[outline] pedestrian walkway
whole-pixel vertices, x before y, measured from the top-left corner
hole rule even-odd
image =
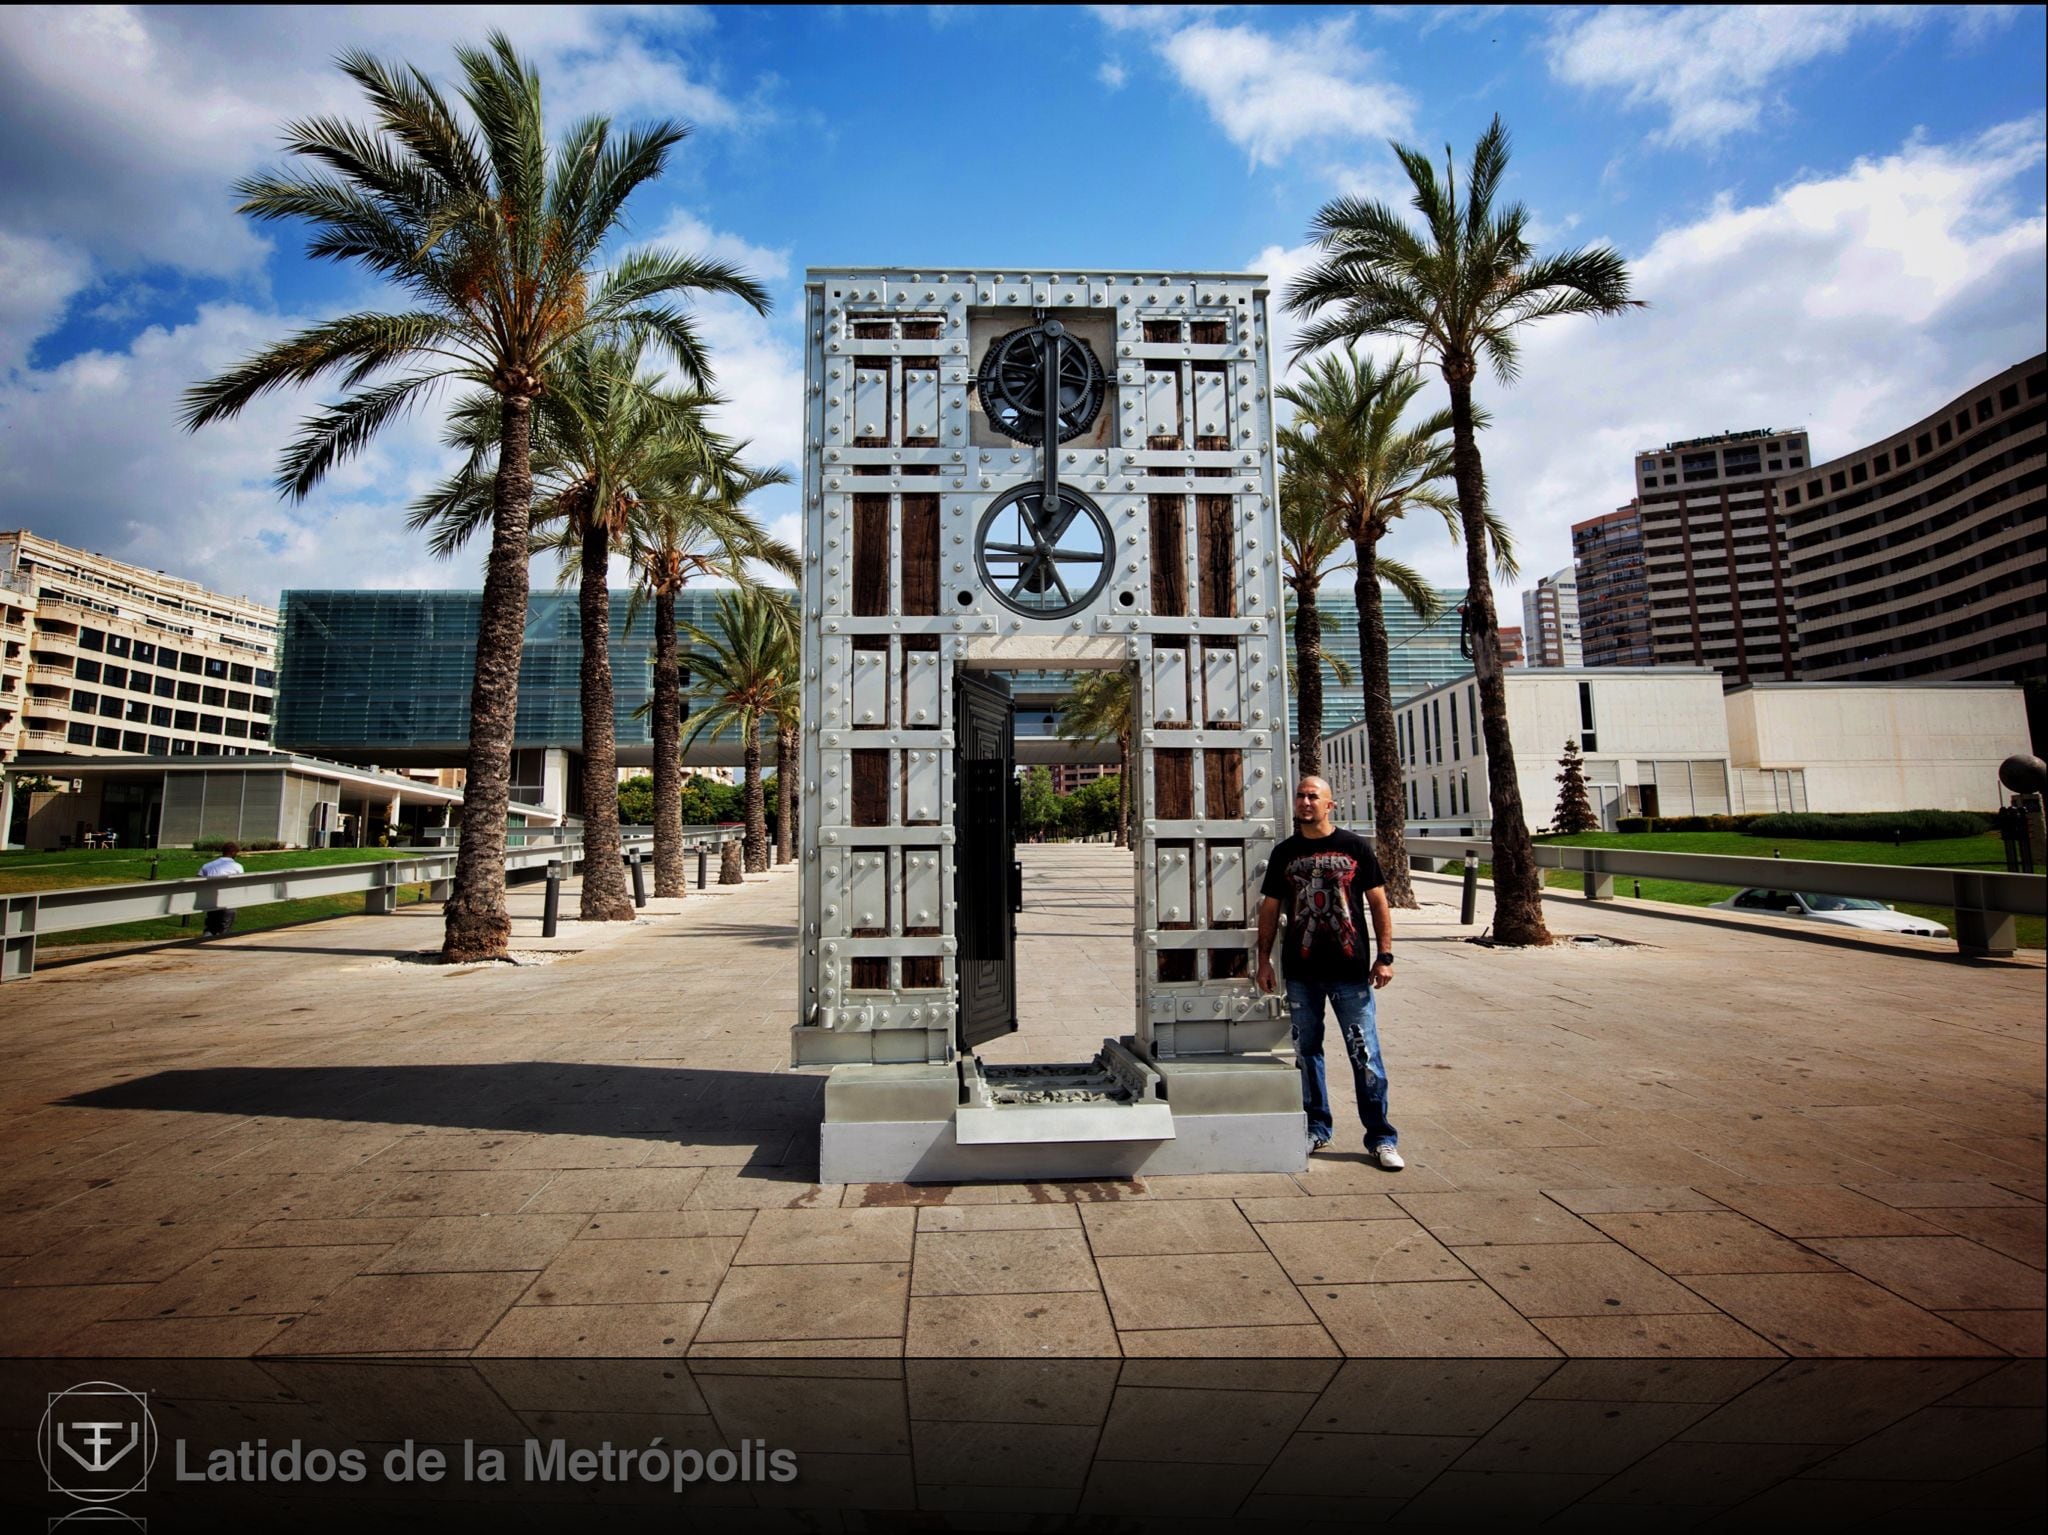
[[[4,991],[0,1349],[109,1355],[1512,1355],[2040,1355],[2043,1337],[2043,971],[2039,961],[1965,963],[1932,941],[1786,934],[1743,919],[1681,919],[1553,897],[1553,929],[1612,940],[1526,953],[1478,948],[1457,920],[1455,882],[1423,878],[1423,911],[1397,915],[1398,972],[1380,1018],[1407,1172],[1368,1166],[1345,1092],[1337,1142],[1302,1174],[948,1187],[816,1184],[822,1079],[785,1070],[794,1007],[796,872],[786,869],[650,907],[643,921],[538,939],[538,888],[515,892],[517,966],[426,965],[441,926],[432,907],[62,965]],[[1116,849],[1025,847],[1027,901],[1019,947],[1020,1032],[986,1052],[999,1060],[1077,1060],[1131,1024],[1130,859]]]

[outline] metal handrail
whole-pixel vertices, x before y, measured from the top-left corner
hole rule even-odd
[[[231,876],[120,883],[0,895],[0,980],[22,979],[33,972],[37,936],[150,919],[195,914],[340,894],[366,893],[371,914],[394,911],[401,885],[429,884],[432,898],[444,899],[451,891],[458,854],[453,848],[393,849],[398,855],[306,868],[251,872]],[[568,873],[585,861],[580,831],[505,852],[507,874],[562,864]],[[713,849],[743,836],[739,827],[685,827],[681,844],[686,848]],[[622,858],[652,853],[653,835],[636,830],[621,837]]]
[[[1612,899],[1614,877],[1660,878],[1703,884],[1805,891],[1950,908],[1955,911],[1957,945],[1966,953],[2002,953],[2013,949],[2011,917],[2022,915],[2048,916],[2048,880],[2040,875],[1921,866],[1887,865],[1545,844],[1533,847],[1537,866],[1582,874],[1587,900]],[[1411,856],[1429,859],[1491,859],[1490,840],[1416,837],[1406,841]]]

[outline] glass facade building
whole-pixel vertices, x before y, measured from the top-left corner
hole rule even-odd
[[[283,594],[275,735],[280,748],[324,757],[399,765],[444,765],[465,749],[481,596],[479,592],[291,590]],[[576,592],[549,590],[529,596],[520,677],[515,749],[580,748],[581,735],[579,684],[581,648]],[[654,640],[652,607],[644,605],[627,630],[630,593],[611,593],[615,732],[622,762],[646,761],[651,751],[652,718],[633,716],[652,694]],[[707,588],[678,595],[677,622],[712,629],[720,590]]]
[[[1383,591],[1383,613],[1388,635],[1391,696],[1396,703],[1469,672],[1472,664],[1460,652],[1460,622],[1458,607],[1464,598],[1464,590],[1437,590],[1441,613],[1436,622],[1425,624],[1398,594],[1386,587]],[[1347,589],[1341,597],[1326,589],[1317,599],[1325,661],[1323,668],[1323,731],[1325,735],[1358,722],[1364,716],[1357,605]],[[1330,655],[1343,659],[1354,679],[1348,684],[1340,683],[1328,662]],[[1293,738],[1299,739],[1298,705],[1290,689],[1290,721]],[[1286,642],[1292,647],[1291,621]]]

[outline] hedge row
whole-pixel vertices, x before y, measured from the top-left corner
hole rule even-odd
[[[285,849],[287,844],[274,840],[237,841],[238,849],[242,852],[259,852]],[[228,839],[209,839],[196,842],[191,846],[193,850],[199,852],[219,852],[223,850]]]
[[[1924,809],[1890,813],[1796,813],[1618,818],[1616,825],[1620,833],[1734,831],[1757,837],[1817,840],[1866,841],[1922,841],[1979,835],[1993,828],[1989,818],[1979,813]]]
[[[1993,829],[1989,817],[1972,812],[1919,809],[1895,813],[1813,814],[1791,813],[1762,816],[1745,829],[1750,835],[1821,840],[1870,841],[1916,841],[1955,838],[1981,834]]]

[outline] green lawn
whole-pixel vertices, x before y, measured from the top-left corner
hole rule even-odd
[[[195,878],[201,865],[220,855],[184,849],[111,851],[75,850],[40,852],[16,851],[0,852],[0,893],[79,888],[93,885],[148,881],[155,862],[155,879]],[[161,941],[200,936],[204,916],[194,916],[157,918],[47,935],[38,939],[38,948],[49,949],[82,944]],[[366,895],[358,893],[270,903],[238,910],[235,931],[239,934],[363,912]],[[372,861],[415,855],[379,848],[326,848],[243,853],[238,860],[250,873]],[[400,886],[398,899],[403,905],[425,899],[426,885]]]
[[[220,855],[186,849],[97,851],[76,849],[61,851],[8,851],[0,854],[0,894],[107,884],[196,877],[201,866]],[[243,853],[238,860],[250,872],[325,866],[419,855],[391,849],[346,847]]]
[[[194,914],[182,917],[164,917],[45,935],[37,940],[39,950],[75,945],[125,942],[144,943],[200,937],[203,931],[204,916]],[[238,909],[234,935],[238,935],[346,915],[358,915],[364,912],[366,893],[357,893],[269,903]],[[428,888],[424,883],[397,887],[399,904],[413,904],[425,899]]]
[[[1974,869],[2004,870],[2003,843],[1996,834],[1916,842],[1892,843],[1760,838],[1734,832],[1598,833],[1538,838],[1543,844],[1766,858],[1774,854],[1790,860]],[[1616,875],[1615,888],[1621,899],[1632,899],[1639,884],[1642,899],[1698,906],[1710,905],[1732,895],[1737,887]],[[2016,918],[2017,942],[2023,948],[2041,949],[2048,944],[2048,921],[2034,915]],[[1954,912],[1945,908],[1900,903],[1898,910],[1937,921],[1954,930]],[[1575,871],[1545,869],[1545,887],[1581,891],[1584,878]],[[1462,863],[1453,862],[1447,872],[1462,873]],[[1481,864],[1482,878],[1490,878],[1490,866]]]

